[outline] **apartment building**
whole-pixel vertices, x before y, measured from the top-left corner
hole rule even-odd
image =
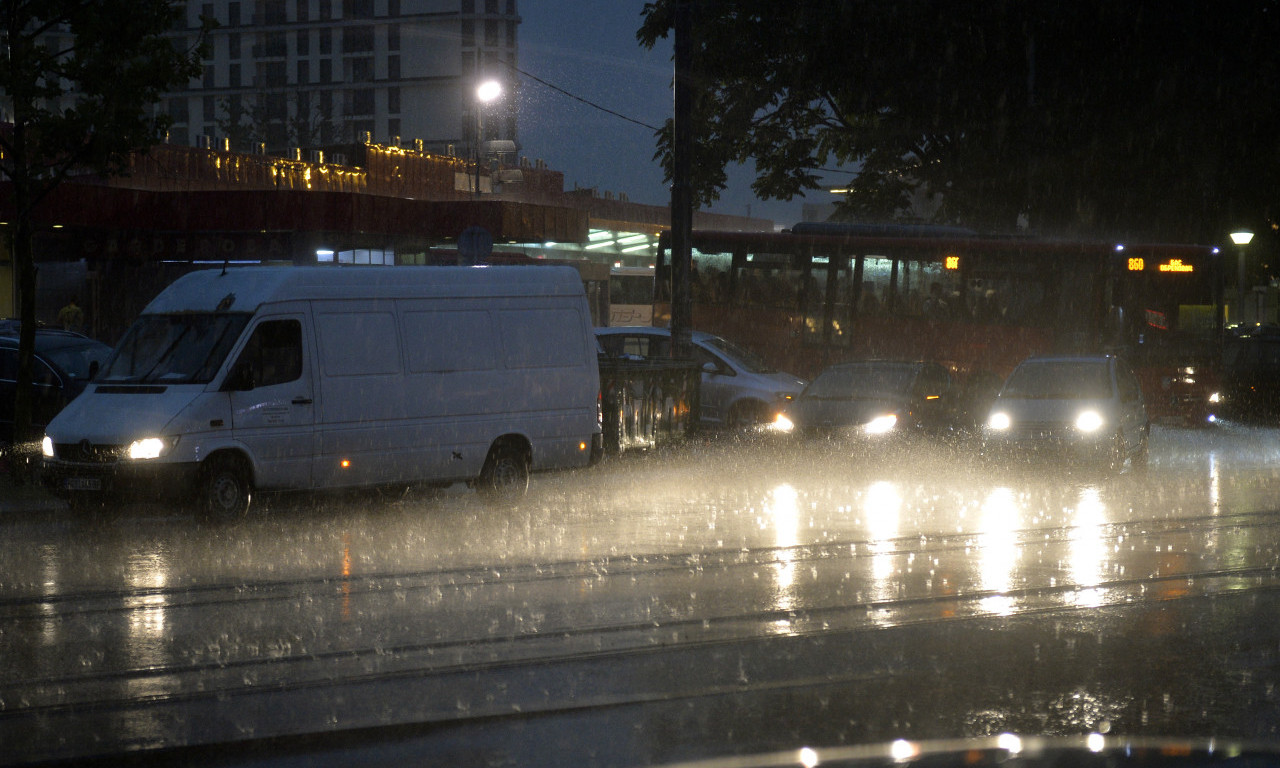
[[[377,143],[414,147],[419,140],[428,152],[472,156],[478,126],[483,126],[483,139],[517,140],[516,105],[517,28],[520,22],[515,0],[191,0],[185,4],[185,27],[174,34],[192,43],[204,17],[215,19],[202,79],[191,81],[187,90],[169,95],[165,103],[174,121],[169,143],[288,155],[293,149],[347,144],[368,138]],[[503,98],[481,105],[475,93],[480,82],[493,78],[503,85]]]

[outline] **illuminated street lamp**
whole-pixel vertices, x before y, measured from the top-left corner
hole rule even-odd
[[[480,193],[480,167],[481,157],[480,146],[483,134],[483,111],[486,106],[502,96],[502,85],[496,80],[490,79],[481,82],[478,86],[476,92],[476,130],[474,146],[475,169],[475,179],[474,194],[477,198]]]
[[[1232,241],[1237,247],[1237,314],[1236,323],[1243,322],[1246,280],[1245,250],[1253,238],[1253,232],[1248,230],[1237,230],[1230,234]]]

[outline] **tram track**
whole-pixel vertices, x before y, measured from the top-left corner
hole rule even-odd
[[[31,676],[29,670],[5,684],[0,719],[52,707],[114,706],[120,702],[111,690],[142,679],[158,694],[135,698],[137,704],[169,702],[242,690],[329,685],[336,679],[370,681],[401,676],[475,674],[535,663],[559,663],[694,644],[723,644],[778,635],[818,635],[1005,614],[1078,610],[1106,605],[1212,595],[1225,589],[1271,591],[1279,583],[1275,561],[1234,567],[1179,570],[1085,583],[1062,580],[1001,590],[969,588],[946,593],[909,594],[888,599],[851,600],[797,607],[681,615],[674,611],[631,621],[577,621],[571,613],[531,631],[466,632],[432,639],[345,646],[189,663],[123,666],[74,674]],[[117,616],[150,611],[203,611],[295,600],[305,597],[317,603],[444,588],[476,592],[587,580],[648,579],[700,570],[722,572],[743,568],[768,569],[812,563],[853,563],[867,556],[874,541],[854,540],[801,546],[585,560],[538,565],[400,573],[188,588],[105,591],[0,601],[0,617],[12,628],[15,621],[56,622],[93,614]],[[1155,523],[1150,520],[1119,521],[1097,526],[1109,536],[1102,541],[1211,532],[1227,528],[1280,528],[1276,516],[1259,513],[1177,519]],[[874,557],[939,556],[985,546],[973,532],[901,536]],[[1035,528],[1016,531],[1017,547],[1070,542],[1073,529]],[[1088,605],[1074,605],[1068,598],[1088,590],[1096,596]],[[1003,601],[1001,611],[983,605],[994,598]]]

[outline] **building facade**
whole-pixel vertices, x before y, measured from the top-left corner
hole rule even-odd
[[[202,77],[191,82],[187,90],[168,95],[165,105],[174,121],[169,138],[171,144],[293,156],[299,150],[368,141],[423,149],[443,155],[474,156],[477,127],[483,125],[483,139],[516,140],[517,32],[520,19],[513,0],[193,0],[184,5],[184,28],[174,32],[178,43],[194,44],[204,17],[214,20]],[[497,79],[505,95],[494,103],[480,105],[475,93],[480,81]]]

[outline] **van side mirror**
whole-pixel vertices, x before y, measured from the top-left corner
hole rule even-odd
[[[707,361],[709,362],[704,362],[701,368],[702,372],[709,374],[717,374],[721,372],[719,367],[713,362]]]

